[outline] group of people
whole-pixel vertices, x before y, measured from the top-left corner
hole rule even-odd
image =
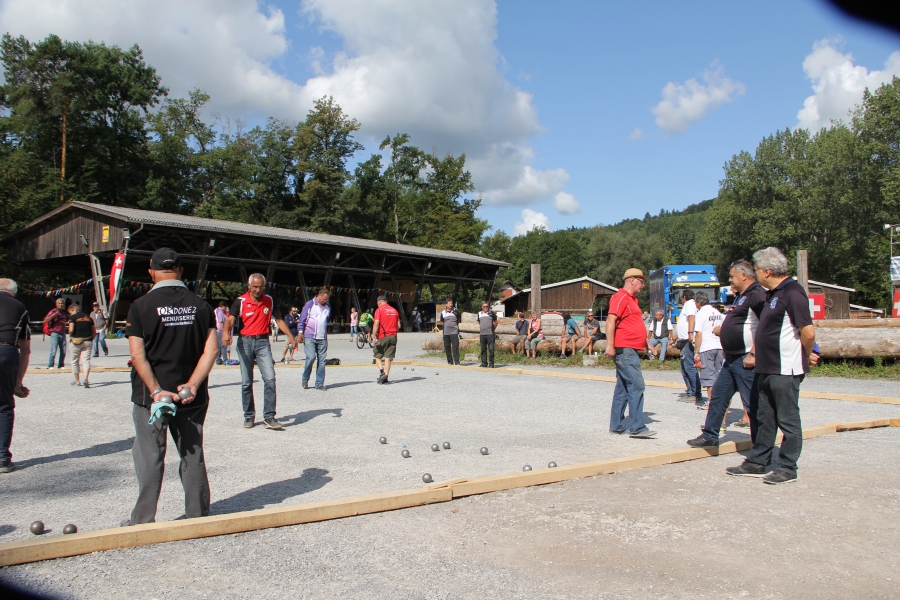
[[[802,447],[802,430],[799,408],[799,387],[811,367],[819,362],[815,347],[815,333],[806,292],[789,274],[787,259],[779,249],[770,246],[753,254],[753,263],[742,259],[730,264],[729,280],[736,295],[730,310],[723,314],[711,306],[706,293],[684,293],[684,305],[673,336],[664,335],[665,315],[658,312],[649,333],[637,301],[637,295],[644,287],[646,278],[640,269],[630,269],[625,273],[623,287],[611,298],[607,328],[607,346],[605,354],[614,360],[617,376],[610,418],[610,432],[614,434],[628,433],[635,438],[651,438],[657,434],[645,424],[643,412],[644,390],[640,352],[651,352],[658,345],[661,356],[665,353],[661,343],[651,344],[651,339],[674,338],[681,347],[682,372],[687,389],[683,396],[697,402],[702,402],[702,387],[707,388],[706,417],[701,435],[687,442],[692,447],[718,447],[720,431],[732,398],[736,392],[740,394],[754,447],[740,466],[726,468],[728,475],[762,477],[767,484],[789,483],[797,479],[797,464]],[[772,463],[775,440],[779,429],[783,432],[778,468],[766,473]]]
[[[79,302],[72,302],[67,307],[65,298],[58,298],[54,306],[43,319],[44,333],[50,337],[50,348],[48,362],[48,369],[64,369],[67,352],[66,336],[68,335],[68,352],[70,356],[72,372],[74,377],[73,386],[90,387],[89,376],[91,365],[91,357],[98,357],[101,349],[106,357],[109,352],[105,339],[107,320],[107,314],[102,311],[98,302],[94,302],[90,313],[84,313]]]

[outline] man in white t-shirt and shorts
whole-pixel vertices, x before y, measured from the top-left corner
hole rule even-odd
[[[724,358],[721,343],[718,335],[713,332],[715,328],[720,326],[724,319],[724,315],[715,308],[709,304],[708,294],[699,291],[696,295],[696,303],[698,310],[695,316],[695,331],[694,344],[699,357],[695,357],[695,363],[699,368],[701,386],[707,389],[707,399],[711,397],[712,388],[721,370]],[[708,405],[708,401],[699,408],[704,408]]]
[[[694,333],[697,308],[694,298],[694,292],[689,289],[683,292],[683,305],[676,324],[676,334],[678,341],[676,345],[681,351],[681,373],[686,386],[686,391],[678,396],[681,402],[695,402],[699,405],[702,401],[702,392],[698,373],[695,364],[693,337]]]

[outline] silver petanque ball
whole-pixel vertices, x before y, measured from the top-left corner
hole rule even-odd
[[[489,453],[489,451],[487,447],[483,447],[480,449],[480,453],[483,455],[488,455]]]
[[[444,442],[443,445],[443,449],[450,449],[451,447],[451,446],[450,442]]]
[[[30,526],[30,531],[35,535],[40,535],[44,533],[45,529],[44,523],[41,521],[34,521]]]
[[[404,458],[410,458],[411,455],[409,450],[408,449],[404,449],[401,453],[401,456]]]
[[[72,524],[67,524],[63,529],[63,534],[72,534],[77,533],[78,530],[76,525]]]
[[[548,468],[555,468],[558,466],[556,462],[550,461],[552,462],[548,463]]]
[[[427,473],[423,474],[422,479],[424,483],[431,483],[433,482],[433,478],[431,474],[430,473]]]
[[[432,450],[432,451],[436,452],[440,450],[440,447],[437,445],[439,444],[432,444],[431,448]]]
[[[523,471],[527,472],[528,471],[532,471],[532,467],[531,466],[526,464],[526,465],[523,466]]]
[[[383,436],[379,438],[380,445],[381,444],[387,444],[387,438]]]
[[[185,400],[193,395],[190,389],[188,388],[183,388],[179,391],[178,396],[181,400]]]

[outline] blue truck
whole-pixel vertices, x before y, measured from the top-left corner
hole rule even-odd
[[[650,272],[649,283],[650,313],[654,314],[656,310],[663,310],[676,323],[684,302],[682,296],[684,291],[688,289],[693,290],[695,294],[702,291],[707,293],[712,304],[718,304],[720,300],[720,285],[714,265],[667,265]]]

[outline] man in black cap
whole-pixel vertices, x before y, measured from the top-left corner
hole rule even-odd
[[[185,495],[185,517],[194,518],[209,515],[210,494],[203,452],[203,426],[208,406],[207,377],[219,352],[214,312],[207,302],[189,290],[181,280],[182,270],[179,254],[168,248],[161,248],[152,255],[149,273],[154,286],[147,294],[134,302],[129,312],[125,329],[133,362],[132,379],[133,419],[136,433],[133,455],[139,487],[138,499],[126,525],[154,522],[165,468],[166,432],[168,428],[181,458],[180,473]],[[174,403],[174,414],[160,416],[159,409],[165,404],[171,410]]]
[[[29,392],[23,383],[31,352],[30,345],[29,315],[23,304],[14,297],[18,290],[16,282],[10,279],[0,278],[0,473],[10,473],[13,469],[12,456],[9,450],[13,432],[15,401],[13,396],[27,397]]]

